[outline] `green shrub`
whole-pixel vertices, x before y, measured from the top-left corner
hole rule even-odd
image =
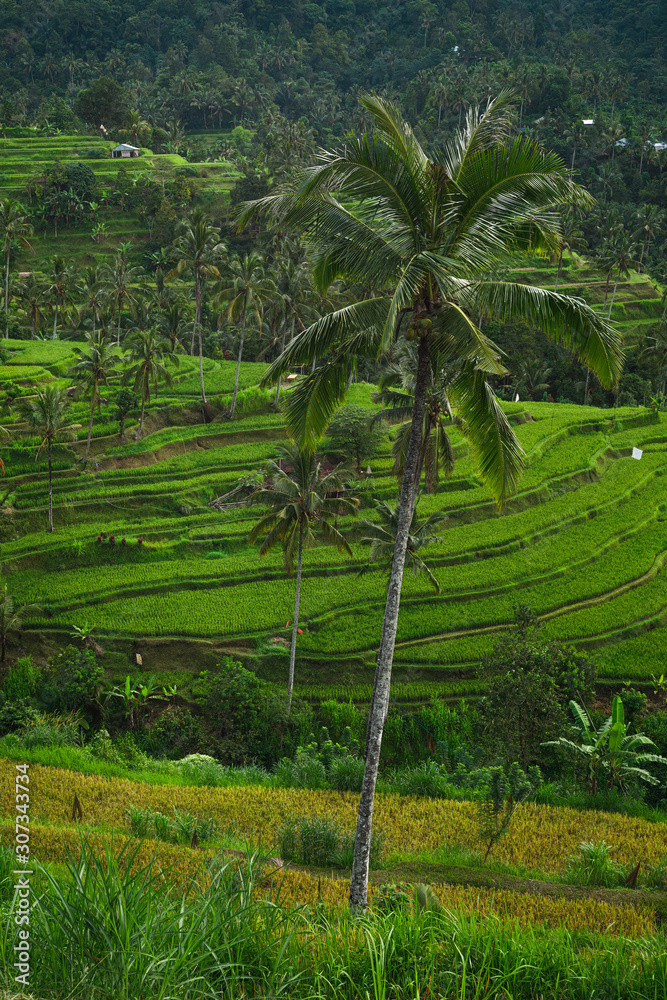
[[[41,693],[41,698],[49,708],[68,710],[86,710],[98,704],[104,678],[104,669],[94,653],[90,649],[77,648],[70,645],[49,659],[49,668],[46,674],[46,683]]]
[[[40,673],[33,667],[30,655],[17,659],[15,664],[10,665],[9,672],[3,686],[3,691],[6,697],[13,701],[31,698],[36,694],[40,680]]]

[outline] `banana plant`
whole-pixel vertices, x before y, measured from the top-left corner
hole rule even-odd
[[[620,696],[616,695],[613,700],[611,715],[597,731],[586,711],[574,700],[569,704],[582,740],[578,743],[564,737],[542,744],[546,746],[558,746],[575,755],[585,759],[588,765],[588,790],[593,797],[598,791],[599,780],[604,772],[607,777],[606,786],[609,790],[616,787],[621,791],[626,792],[630,780],[636,779],[656,786],[660,781],[641,765],[652,763],[667,764],[667,759],[654,753],[646,752],[641,748],[655,745],[652,740],[641,734],[629,734],[625,720],[623,704]]]
[[[130,725],[130,729],[135,729],[147,705],[150,700],[168,700],[153,692],[157,681],[152,677],[143,685],[139,683],[133,685],[129,675],[127,675],[123,686],[116,686],[107,692],[105,696],[105,702],[114,697],[120,698]]]

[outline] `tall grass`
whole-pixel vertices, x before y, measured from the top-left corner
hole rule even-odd
[[[175,887],[155,864],[137,864],[137,848],[127,848],[116,860],[111,846],[98,858],[82,836],[80,853],[68,854],[64,872],[56,874],[37,866],[41,885],[33,900],[31,928],[31,988],[33,995],[58,1000],[140,1000],[203,1000],[270,997],[392,1000],[429,997],[447,1000],[592,1000],[662,1000],[667,994],[667,950],[664,933],[636,941],[541,928],[518,929],[484,912],[464,917],[417,893],[394,907],[384,906],[359,917],[318,905],[293,909],[280,903],[279,875],[270,884],[254,857],[228,864],[213,862],[200,878]],[[17,930],[10,913],[0,933],[0,984],[10,988],[12,951]]]

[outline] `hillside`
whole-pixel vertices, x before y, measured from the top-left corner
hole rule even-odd
[[[25,129],[9,129],[9,135],[0,137],[0,198],[18,199],[27,203],[38,213],[46,176],[58,163],[63,169],[81,163],[92,170],[97,186],[88,201],[83,200],[71,218],[62,216],[59,230],[54,224],[53,214],[42,213],[41,219],[35,218],[35,234],[30,240],[30,247],[22,246],[16,262],[19,270],[47,271],[54,253],[62,254],[70,264],[81,266],[95,265],[111,259],[121,243],[136,251],[149,249],[150,232],[141,211],[142,205],[120,203],[121,192],[126,189],[130,192],[138,179],[165,189],[179,176],[186,178],[190,197],[198,198],[208,211],[222,211],[234,182],[240,175],[233,164],[222,161],[214,163],[190,163],[177,153],[154,154],[151,149],[143,148],[139,157],[125,159],[111,158],[111,151],[116,142],[100,138],[94,134],[48,136]],[[119,179],[122,175],[123,181],[119,191]]]
[[[144,668],[187,690],[193,675],[223,650],[233,652],[270,679],[282,680],[286,664],[267,640],[288,636],[294,585],[286,581],[278,553],[263,560],[245,538],[257,515],[241,507],[219,512],[207,504],[232,489],[242,474],[262,468],[284,438],[281,415],[259,410],[232,423],[195,424],[198,382],[193,359],[182,358],[174,387],[157,397],[141,440],[120,444],[111,402],[95,425],[90,463],[82,470],[74,460],[82,445],[58,450],[54,488],[56,533],[46,533],[44,475],[35,472],[29,443],[5,452],[5,525],[0,557],[11,592],[44,608],[47,619],[32,619],[24,636],[26,647],[46,656],[75,626],[87,621],[104,644],[109,675],[122,677],[140,652]],[[455,429],[456,470],[434,496],[422,496],[419,512],[447,511],[441,545],[431,547],[428,560],[443,590],[436,596],[420,578],[406,577],[395,660],[394,695],[402,701],[421,702],[437,692],[451,697],[481,693],[474,669],[511,619],[516,601],[530,605],[544,622],[544,636],[570,642],[594,655],[601,682],[630,678],[645,683],[660,672],[667,649],[663,477],[666,467],[667,427],[664,414],[627,406],[609,410],[559,403],[523,401],[503,404],[528,457],[519,493],[499,516],[477,476],[466,444]],[[386,581],[379,569],[357,578],[367,554],[353,520],[343,525],[354,552],[351,560],[325,547],[306,555],[296,681],[299,693],[316,701],[332,696],[364,702],[369,698]],[[8,342],[13,354],[0,369],[1,384],[21,395],[61,377],[67,366],[67,343]],[[613,311],[632,343],[660,309],[658,293],[646,276],[634,273],[618,286]],[[361,482],[362,516],[373,516],[373,501],[395,497],[388,436],[371,462],[372,474]],[[574,258],[561,274],[561,286],[598,303],[605,292],[601,275]],[[206,391],[212,399],[232,390],[234,364],[205,360]],[[370,384],[350,388],[347,401],[373,409]],[[265,367],[249,362],[243,365],[241,389],[255,385]],[[525,280],[549,284],[555,270],[516,271]],[[76,402],[73,412],[85,439],[87,406]],[[644,451],[640,462],[630,457],[634,446]]]

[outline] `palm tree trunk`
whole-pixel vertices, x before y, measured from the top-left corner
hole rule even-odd
[[[57,333],[58,311],[58,304],[56,301],[55,308],[54,318],[53,335],[53,339],[56,339]]]
[[[300,598],[302,567],[303,543],[303,524],[301,521],[299,529],[299,542],[297,566],[296,593],[290,655],[290,661],[288,683],[288,687],[287,708],[286,712],[288,719],[291,711],[292,696],[294,680],[296,645],[299,616]]]
[[[273,404],[274,408],[278,406],[281,389],[281,376],[279,376],[276,393]],[[281,354],[283,353],[285,344],[286,326],[286,322],[283,327],[283,332],[281,342]],[[296,316],[294,313],[292,320],[291,335],[291,340],[294,340],[294,331]]]
[[[621,271],[619,267],[619,271],[615,283],[612,295],[611,302],[609,307],[608,318],[611,318],[611,315],[618,283],[620,279]]]
[[[140,422],[138,430],[139,435],[142,431],[143,423],[145,408],[145,395],[142,394],[142,403],[140,417]]]
[[[401,490],[397,534],[376,668],[373,699],[371,705],[365,769],[359,805],[350,891],[350,907],[354,910],[366,910],[373,810],[383,731],[389,700],[393,656],[400,604],[400,597],[409,531],[414,511],[414,484],[420,452],[430,360],[430,346],[428,338],[421,338],[418,351],[418,365],[410,437]]]
[[[120,337],[121,315],[121,305],[119,299],[118,313],[117,336],[117,346],[120,346]]]
[[[591,370],[587,369],[585,387],[585,389],[583,405],[586,406],[588,401],[588,389],[589,383],[590,371]]]
[[[95,393],[93,393],[93,397],[91,403],[91,408],[89,424],[87,443],[86,449],[83,460],[85,462],[87,459],[90,447],[92,434],[93,422],[94,417],[95,397]]]
[[[198,334],[199,356],[200,383],[201,399],[202,407],[206,406],[206,400],[203,369],[203,346],[201,328],[201,293],[200,274],[198,269],[195,269],[195,296],[196,300],[195,315],[195,322]],[[203,418],[205,423],[205,414],[202,409]]]
[[[245,299],[244,302],[242,315],[241,336],[238,357],[233,396],[228,416],[230,419],[233,418],[238,391],[238,387],[240,375],[240,369],[242,358],[244,339],[247,301]]]
[[[555,291],[557,291],[559,279],[560,277],[562,264],[563,252],[563,245],[561,244],[559,255],[557,274],[555,285]]]
[[[48,440],[48,528],[49,532],[53,532],[52,499],[52,466],[51,443],[50,437]]]
[[[572,159],[571,164],[571,172],[575,171],[574,170],[575,159],[576,151],[576,144],[575,142],[573,149]]]
[[[611,269],[607,273],[607,278],[605,288],[605,296],[603,304],[603,313],[606,308],[608,295],[608,291],[611,274]]]
[[[7,321],[8,313],[8,297],[9,275],[10,257],[11,243],[9,243],[7,248],[6,261],[5,286],[4,303],[5,317]],[[8,330],[8,326],[6,323],[6,331],[5,335],[7,339],[9,334]]]

